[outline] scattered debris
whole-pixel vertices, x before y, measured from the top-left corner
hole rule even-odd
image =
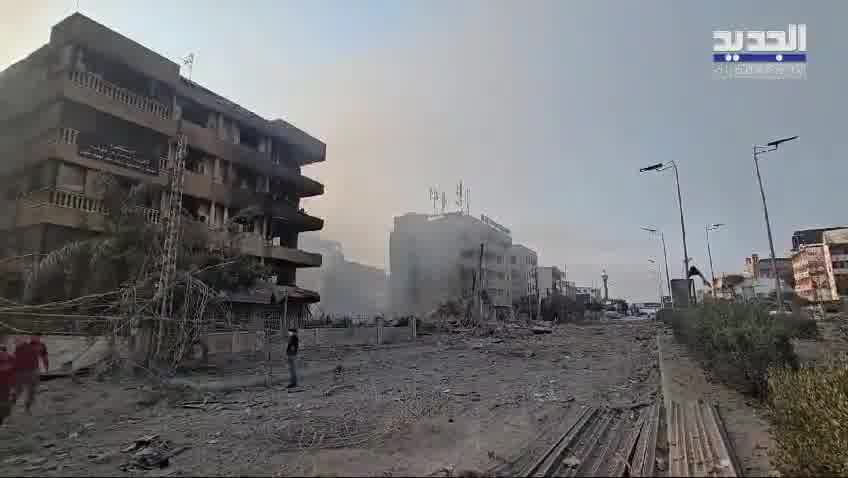
[[[322,395],[328,397],[333,395],[341,391],[354,389],[356,385],[350,384],[341,385],[332,387],[324,391]]]
[[[122,471],[129,472],[141,470],[150,470],[169,466],[171,458],[189,449],[191,447],[185,446],[178,448],[173,448],[171,441],[160,439],[158,435],[149,435],[141,437],[121,451],[125,453],[133,453],[129,460],[120,467]]]
[[[88,457],[91,462],[97,464],[104,464],[110,462],[117,454],[113,452],[102,452],[104,453],[90,454]]]
[[[552,334],[553,330],[551,328],[538,326],[534,326],[531,330],[532,330],[533,334],[539,335],[544,334]]]

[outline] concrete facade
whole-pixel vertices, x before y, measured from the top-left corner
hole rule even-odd
[[[538,263],[538,256],[535,251],[521,244],[513,244],[510,253],[510,265],[511,287],[512,301],[516,302],[526,297],[535,297],[537,293],[534,275],[534,270]]]
[[[566,291],[566,287],[565,276],[559,268],[555,266],[551,266],[547,267],[537,267],[538,281],[538,286],[540,294],[543,299],[556,295],[564,295]]]
[[[5,187],[0,222],[9,247],[19,253],[43,253],[83,233],[100,233],[104,226],[104,206],[97,178],[109,173],[131,184],[146,183],[161,190],[168,183],[167,168],[174,154],[178,131],[188,137],[183,207],[212,230],[226,236],[225,226],[236,213],[250,207],[254,211],[234,239],[242,253],[259,258],[274,268],[280,284],[293,284],[297,267],[320,267],[321,257],[297,249],[298,233],[323,229],[323,220],[308,214],[300,205],[301,198],[323,194],[324,186],[300,173],[303,165],[326,160],[326,145],[282,120],[267,120],[181,76],[179,65],[77,12],[52,27],[49,43],[0,74],[0,172]],[[159,192],[160,199],[150,199],[145,214],[150,223],[159,223],[164,192]]]
[[[745,258],[745,266],[744,270],[745,274],[755,279],[774,279],[772,271],[772,262],[771,258],[760,258],[757,253]],[[783,278],[791,277],[793,273],[792,259],[777,257],[775,261],[778,277]]]
[[[793,268],[795,276],[795,290],[798,295],[811,302],[831,302],[840,300],[848,297],[848,228],[824,230],[821,236],[824,242],[817,244],[802,244],[793,257]]]
[[[461,213],[453,213],[434,215],[409,213],[394,219],[394,228],[390,236],[390,292],[392,313],[399,315],[422,314],[429,313],[445,300],[463,297],[471,297],[481,259],[480,248],[483,244],[482,267],[482,283],[491,304],[496,307],[512,307],[512,280],[510,276],[510,256],[512,241],[507,229],[496,225],[489,219],[481,219]]]

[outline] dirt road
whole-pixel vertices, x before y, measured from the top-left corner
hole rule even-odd
[[[175,475],[345,475],[416,476],[511,468],[548,445],[562,417],[583,406],[627,406],[652,400],[657,391],[655,324],[648,322],[608,322],[603,324],[558,326],[553,334],[479,338],[453,334],[428,336],[411,345],[325,350],[304,350],[305,367],[302,391],[288,393],[283,384],[228,392],[167,394],[150,391],[141,381],[84,379],[81,384],[65,379],[47,381],[30,418],[18,410],[0,432],[0,475],[77,475],[98,476],[166,474]],[[251,376],[261,376],[266,371],[242,360],[203,374],[195,373],[185,378],[193,382],[239,383]],[[144,435],[158,435],[157,456],[175,454],[164,469],[145,471],[132,458],[137,450],[121,452]],[[277,375],[286,373],[282,362],[275,368]]]

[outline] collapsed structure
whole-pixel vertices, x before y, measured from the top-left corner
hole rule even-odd
[[[292,301],[289,312],[296,314],[308,303],[318,301],[318,294],[295,288],[296,268],[321,266],[321,255],[298,250],[298,233],[323,229],[323,220],[308,214],[299,204],[302,198],[324,194],[324,185],[301,174],[301,167],[325,160],[327,145],[281,119],[269,121],[180,75],[181,66],[77,12],[52,27],[49,43],[0,73],[0,173],[4,204],[0,205],[1,246],[16,254],[42,255],[68,242],[105,233],[103,193],[97,180],[104,175],[116,176],[125,187],[145,183],[158,192],[146,205],[144,216],[149,223],[159,224],[166,212],[166,188],[179,137],[186,139],[180,183],[181,209],[208,227],[211,237],[233,242],[240,253],[268,265],[272,271],[270,288],[279,289]],[[244,215],[234,236],[228,228],[231,218],[242,210]]]

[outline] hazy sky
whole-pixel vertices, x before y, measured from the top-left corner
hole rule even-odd
[[[769,252],[751,154],[752,144],[798,134],[801,139],[770,155],[762,167],[778,254],[788,249],[793,229],[847,223],[845,194],[848,177],[845,86],[848,57],[842,52],[848,3],[839,1],[680,2],[669,1],[404,1],[322,0],[298,2],[254,0],[240,2],[80,0],[80,11],[176,61],[191,52],[197,56],[193,79],[268,118],[283,117],[328,143],[327,162],[306,168],[305,173],[326,183],[326,196],[306,202],[309,211],[327,219],[323,236],[342,241],[348,258],[375,265],[388,265],[388,237],[395,214],[429,210],[428,187],[439,186],[451,196],[460,178],[471,188],[472,214],[486,213],[514,231],[514,239],[538,250],[542,264],[567,266],[569,278],[583,285],[598,283],[602,267],[610,273],[611,294],[636,299],[656,298],[656,283],[649,273],[648,257],[662,258],[658,244],[638,227],[653,224],[666,231],[672,276],[682,273],[682,245],[672,172],[639,176],[639,167],[673,159],[679,162],[690,257],[708,274],[704,224],[722,222],[728,226],[710,236],[716,272],[741,271],[745,255]],[[807,81],[711,80],[712,29],[785,29],[788,23],[807,23],[809,59]],[[74,11],[75,1],[0,0],[0,66],[4,67],[47,41],[50,26]]]

